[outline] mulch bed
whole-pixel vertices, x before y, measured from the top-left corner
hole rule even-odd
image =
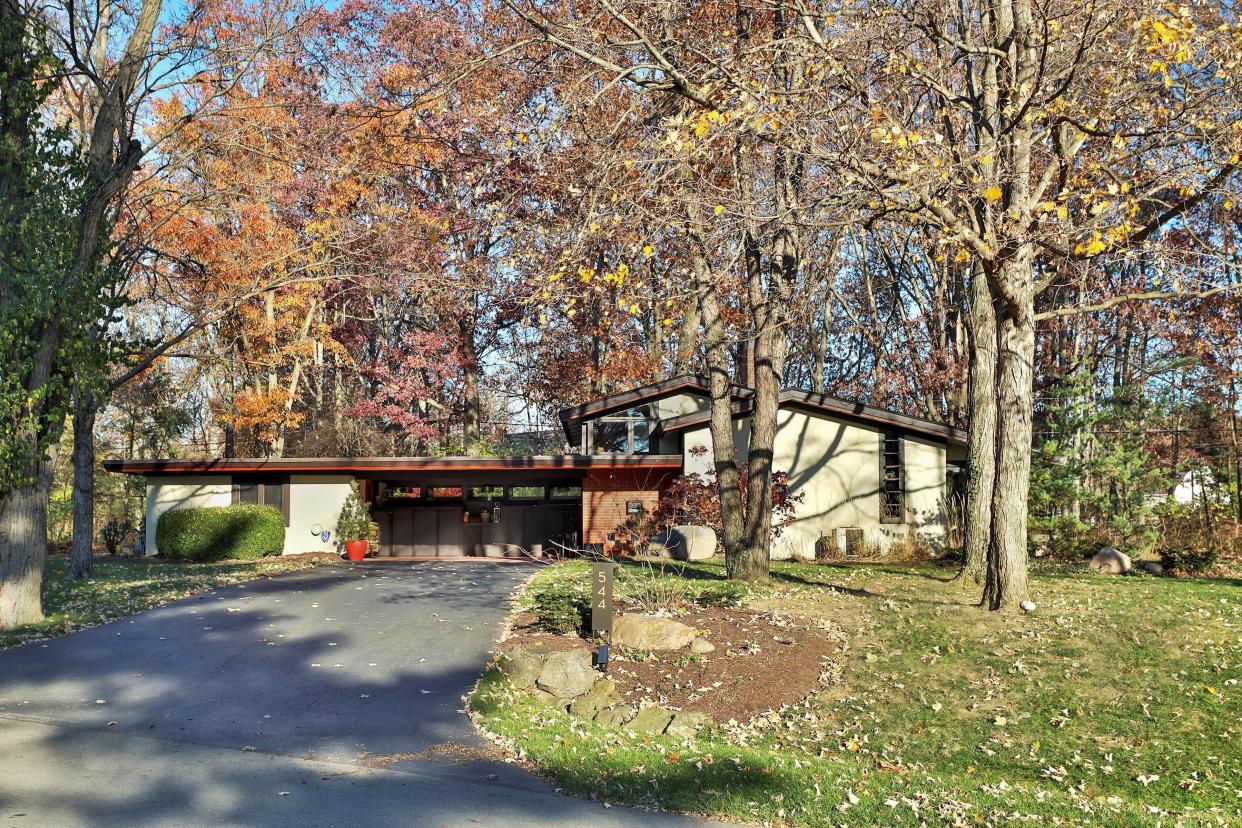
[[[691,608],[676,619],[699,630],[717,649],[703,656],[691,657],[688,650],[636,653],[614,652],[606,675],[616,683],[618,694],[633,705],[645,699],[663,706],[708,714],[717,722],[745,722],[758,715],[801,701],[824,685],[825,658],[835,658],[842,646],[831,634],[807,620],[737,609]],[[525,631],[521,627],[526,618],[515,618],[515,635],[502,644],[502,650],[539,643],[557,651],[585,646],[580,637]]]

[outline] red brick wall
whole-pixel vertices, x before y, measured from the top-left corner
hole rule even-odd
[[[625,532],[617,532],[615,541],[609,542],[606,534],[613,532],[627,520],[627,501],[641,500],[645,512],[649,513],[657,507],[661,491],[672,481],[673,475],[669,473],[638,469],[623,470],[590,471],[583,482],[582,506],[583,510],[583,543],[588,544],[602,544],[606,553],[611,554],[627,549]]]

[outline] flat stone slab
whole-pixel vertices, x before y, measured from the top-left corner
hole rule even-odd
[[[651,734],[662,734],[673,718],[673,712],[659,707],[647,707],[638,711],[634,718],[624,725],[626,729],[636,733]]]
[[[694,638],[694,630],[687,625],[672,619],[655,616],[632,614],[626,614],[618,617],[614,622],[611,643],[621,647],[642,650],[675,650],[688,646]]]

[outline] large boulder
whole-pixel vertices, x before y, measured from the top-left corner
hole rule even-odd
[[[1087,565],[1090,570],[1111,574],[1123,574],[1129,571],[1131,567],[1131,560],[1127,555],[1112,547],[1106,547],[1099,550]]]
[[[536,684],[538,688],[559,698],[571,699],[589,692],[599,675],[591,665],[589,650],[574,650],[566,652],[558,652],[548,655],[539,674]]]
[[[673,712],[659,707],[648,707],[640,710],[624,727],[634,733],[647,734],[662,734],[673,718]]]
[[[694,525],[680,525],[654,536],[648,545],[647,552],[650,556],[694,561],[710,559],[716,553],[716,534],[710,527]]]
[[[619,647],[642,650],[673,650],[685,647],[694,639],[694,629],[684,624],[668,618],[631,614],[626,614],[617,618],[614,622],[612,634],[612,643]]]

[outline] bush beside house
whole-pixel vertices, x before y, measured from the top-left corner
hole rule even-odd
[[[283,553],[285,530],[283,515],[270,505],[243,504],[234,506],[179,509],[164,513],[157,524],[156,542],[161,555],[174,560],[213,561],[229,559],[255,559]]]

